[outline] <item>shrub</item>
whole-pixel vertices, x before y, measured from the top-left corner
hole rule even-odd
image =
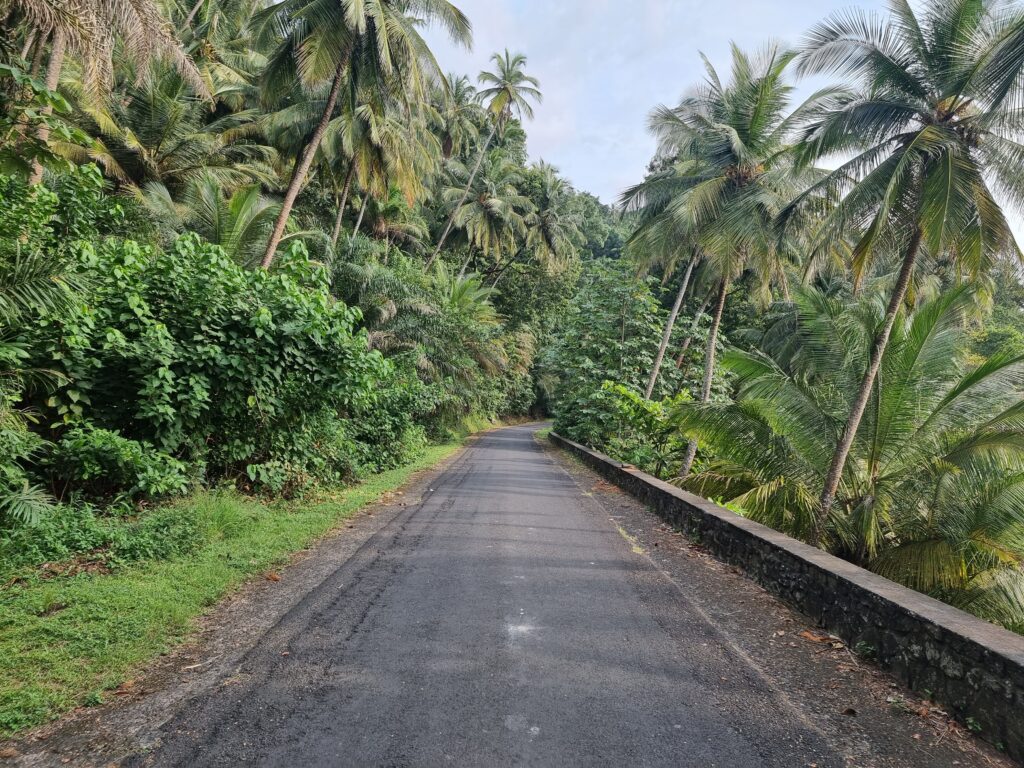
[[[40,364],[57,368],[69,382],[46,402],[55,420],[71,426],[89,422],[188,461],[204,463],[211,477],[253,475],[271,487],[303,485],[307,477],[333,479],[340,469],[325,462],[317,449],[336,434],[338,415],[359,407],[370,397],[374,382],[388,371],[379,355],[368,350],[365,336],[352,332],[359,313],[329,296],[324,271],[311,263],[298,243],[280,260],[274,273],[245,269],[229,260],[221,249],[186,234],[165,254],[123,239],[81,245],[79,259],[93,286],[89,302],[71,317],[52,317],[37,328],[34,349],[44,351]]]
[[[69,430],[54,447],[46,463],[56,480],[95,500],[109,500],[121,492],[133,499],[144,497],[150,499],[183,493],[187,489],[188,481],[185,463],[155,449],[147,443],[125,438],[113,431],[88,425]]]
[[[657,476],[670,477],[685,453],[687,442],[670,417],[676,406],[691,399],[687,392],[659,401],[646,400],[637,392],[623,385],[607,381],[588,397],[578,399],[573,421],[567,423],[563,420],[561,427],[570,438],[590,445],[619,459],[633,464]]]

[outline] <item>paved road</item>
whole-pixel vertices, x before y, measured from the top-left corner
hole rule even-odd
[[[536,443],[531,426],[503,429],[483,436],[439,477],[431,491],[376,534],[351,560],[298,604],[246,658],[239,673],[204,702],[167,725],[162,747],[141,763],[178,766],[504,766],[842,766],[843,759],[743,654],[730,652],[706,614],[679,597],[677,589],[604,514],[595,514],[593,499]]]

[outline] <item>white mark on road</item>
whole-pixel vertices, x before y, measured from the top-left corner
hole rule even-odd
[[[529,725],[526,717],[522,715],[507,715],[505,718],[505,725],[508,730],[515,732],[526,732],[530,741],[539,735],[541,731],[540,727],[535,725]]]

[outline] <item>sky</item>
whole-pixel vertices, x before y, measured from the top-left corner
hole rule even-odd
[[[527,127],[529,156],[554,164],[577,188],[597,195],[603,202],[614,203],[625,188],[640,181],[656,145],[645,129],[650,109],[661,103],[673,104],[705,75],[699,52],[704,52],[720,72],[728,73],[730,41],[747,50],[756,50],[770,41],[796,45],[813,22],[852,5],[881,11],[884,0],[552,0],[453,0],[473,23],[474,43],[472,51],[453,46],[439,30],[429,30],[426,35],[443,69],[474,77],[486,67],[491,54],[506,47],[527,55],[527,72],[540,80],[544,98]],[[813,86],[804,83],[800,89],[809,94]]]

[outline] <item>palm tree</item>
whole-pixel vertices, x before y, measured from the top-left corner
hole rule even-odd
[[[627,250],[637,262],[642,276],[657,266],[662,269],[666,281],[672,276],[681,260],[685,259],[686,267],[663,330],[662,337],[653,363],[644,394],[645,399],[651,399],[674,328],[694,271],[700,261],[699,251],[686,232],[680,232],[674,224],[671,216],[659,216],[652,219],[636,229],[626,243]]]
[[[331,240],[334,246],[340,235],[345,206],[353,185],[376,199],[386,200],[393,190],[398,190],[409,204],[426,193],[425,181],[435,172],[440,148],[438,140],[428,129],[422,115],[417,113],[403,115],[398,105],[383,103],[371,92],[353,104],[344,107],[340,116],[331,121],[325,134],[321,162],[330,169],[330,176],[335,177],[339,168],[345,168]]]
[[[1024,404],[1024,357],[998,354],[971,368],[965,364],[968,335],[964,321],[974,299],[968,289],[954,289],[896,319],[881,365],[881,372],[837,489],[838,502],[821,526],[817,492],[830,468],[831,448],[872,357],[876,329],[885,311],[884,295],[868,291],[855,300],[809,288],[797,289],[794,303],[765,332],[752,351],[729,350],[722,361],[738,377],[735,403],[679,406],[676,417],[684,430],[711,447],[716,460],[678,483],[707,497],[726,500],[748,517],[805,540],[818,540],[830,550],[897,581],[990,616],[999,612],[984,608],[1012,578],[1024,587]],[[1016,613],[1017,627],[1024,621],[1024,612]]]
[[[1024,13],[1020,9],[969,0],[928,0],[918,17],[905,0],[891,0],[888,19],[855,10],[830,18],[812,28],[800,57],[799,70],[808,74],[832,72],[855,78],[861,89],[834,96],[828,110],[805,131],[803,150],[805,159],[855,155],[796,201],[791,211],[822,195],[834,197],[847,193],[822,223],[817,251],[824,254],[850,233],[859,233],[852,251],[856,286],[882,256],[897,254],[898,269],[885,314],[874,336],[871,359],[832,452],[832,464],[821,483],[819,526],[827,521],[900,308],[908,293],[921,254],[949,253],[961,272],[978,275],[996,258],[1021,254],[990,184],[1000,191],[1002,199],[1019,210],[1024,202],[1024,181],[1019,173],[1024,156],[1017,100],[1019,70],[1008,72],[999,54],[1008,39],[1024,25]]]
[[[185,186],[179,201],[174,200],[166,186],[158,182],[149,182],[140,197],[157,220],[175,231],[195,231],[206,240],[222,247],[228,256],[241,263],[253,266],[257,264],[270,229],[277,215],[278,204],[264,196],[258,183],[240,187],[229,192],[215,173],[209,172]],[[282,241],[311,236],[311,232],[292,232],[284,237]]]
[[[264,268],[270,268],[296,198],[304,183],[334,113],[343,85],[366,82],[361,72],[363,65],[373,67],[378,84],[397,81],[402,85],[391,89],[422,98],[426,82],[433,77],[440,77],[440,70],[419,30],[425,21],[439,22],[455,42],[469,44],[470,22],[455,6],[445,0],[339,0],[284,0],[263,13],[262,20],[280,20],[289,31],[267,72],[268,95],[274,95],[283,81],[314,86],[329,80],[330,84],[320,117],[296,160],[278,217],[268,242],[262,262]]]
[[[96,138],[94,143],[83,148],[61,145],[57,149],[75,160],[98,162],[107,174],[125,185],[140,188],[151,182],[160,182],[177,195],[192,183],[214,175],[222,186],[229,189],[259,183],[272,188],[277,185],[277,174],[273,164],[277,156],[273,149],[247,136],[254,132],[259,113],[253,109],[227,113],[211,119],[208,108],[191,96],[189,84],[176,73],[155,67],[148,67],[140,77],[128,72],[130,82],[123,86],[123,97],[108,106],[87,107],[82,110],[83,127]]]
[[[708,78],[704,85],[674,108],[658,107],[649,119],[652,130],[659,139],[659,154],[666,159],[667,169],[655,173],[623,195],[623,205],[640,213],[640,226],[653,228],[665,235],[682,237],[703,254],[706,269],[717,276],[700,401],[709,402],[721,319],[730,285],[747,268],[765,283],[786,278],[777,265],[780,252],[774,223],[787,204],[806,186],[811,171],[796,168],[792,138],[795,131],[827,94],[818,92],[787,116],[791,88],[784,73],[796,54],[771,47],[754,59],[732,46],[732,80],[726,85],[706,59]],[[691,439],[682,471],[687,474],[696,455],[697,443]]]
[[[166,20],[158,5],[150,0],[88,0],[76,3],[71,11],[53,0],[13,0],[12,5],[26,18],[33,28],[41,51],[45,40],[50,39],[50,54],[45,73],[45,85],[48,91],[57,91],[67,54],[73,54],[82,64],[80,83],[85,94],[94,104],[101,102],[113,83],[115,45],[126,61],[143,70],[157,58],[169,60],[197,95],[209,98],[207,87],[194,63],[183,50],[178,40],[169,32]],[[38,183],[42,177],[42,165],[36,162],[29,182]],[[45,121],[39,126],[39,140],[45,144],[49,136],[49,129]]]
[[[583,238],[580,230],[581,216],[576,212],[569,210],[570,187],[566,180],[559,176],[557,168],[541,160],[533,168],[539,175],[539,189],[533,200],[536,209],[526,219],[527,231],[526,246],[532,250],[540,262],[548,268],[564,266],[574,248],[574,244]]]
[[[396,242],[402,243],[408,251],[417,251],[422,249],[424,240],[429,234],[426,224],[423,220],[408,203],[405,197],[398,188],[392,188],[385,198],[373,199],[369,212],[371,233],[374,238],[385,241],[389,247]]]
[[[495,65],[495,72],[482,71],[479,76],[479,82],[486,86],[478,94],[479,100],[486,101],[492,122],[491,131],[480,147],[476,163],[466,180],[462,197],[454,207],[434,252],[424,267],[429,270],[439,254],[455,222],[456,215],[470,194],[470,189],[479,170],[493,138],[513,116],[524,116],[532,120],[533,110],[529,100],[542,101],[538,80],[523,71],[527,60],[523,54],[511,54],[507,48],[503,54],[494,53],[491,58]]]
[[[450,73],[446,77],[446,88],[436,88],[433,101],[436,105],[434,108],[433,121],[441,141],[443,155],[446,160],[462,152],[468,144],[479,139],[479,131],[477,125],[480,109],[476,96],[476,90],[467,76]]]
[[[499,262],[517,247],[517,239],[526,234],[526,217],[532,214],[532,202],[520,193],[517,185],[521,180],[517,166],[497,156],[489,156],[472,172],[468,172],[463,165],[453,164],[452,175],[458,186],[449,186],[442,191],[442,200],[453,206],[452,220],[457,227],[465,231],[469,243],[483,255]],[[465,187],[458,183],[464,177],[470,177],[469,187],[473,193],[466,202]]]

